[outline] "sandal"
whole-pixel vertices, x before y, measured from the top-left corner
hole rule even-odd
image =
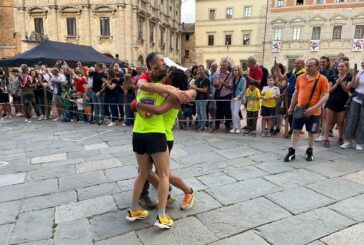
[[[330,143],[329,140],[324,140],[324,147],[329,148],[330,147]]]
[[[344,144],[344,142],[343,138],[339,138],[338,141],[339,146],[340,145]]]

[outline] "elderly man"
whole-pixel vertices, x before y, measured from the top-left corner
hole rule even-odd
[[[249,59],[248,60],[247,64],[249,68],[249,72],[246,76],[247,80],[247,88],[251,81],[254,81],[256,84],[257,82],[257,86],[260,90],[262,89],[261,84],[263,77],[263,72],[262,68],[258,66],[256,58],[252,56],[251,56],[247,58]]]
[[[304,119],[299,118],[298,115],[294,114],[292,124],[293,134],[291,142],[291,146],[288,151],[288,153],[284,159],[287,162],[295,159],[295,150],[298,144],[301,131],[304,125],[309,135],[308,147],[306,151],[306,161],[313,161],[313,148],[315,140],[314,136],[318,131],[321,112],[321,107],[327,100],[329,96],[329,86],[328,79],[319,73],[319,60],[312,58],[306,62],[306,73],[298,77],[295,86],[295,91],[292,98],[291,104],[288,111],[288,115],[292,115],[294,110],[295,106],[308,106],[304,113],[305,117]]]
[[[228,71],[228,62],[224,59],[220,64],[220,69],[217,73],[213,82],[214,82],[215,92],[214,97],[216,101],[217,107],[217,114],[214,129],[210,132],[214,133],[219,129],[220,125],[220,120],[225,120],[225,133],[229,133],[231,128],[231,122],[232,118],[231,113],[230,102],[232,94],[233,78],[233,74]]]

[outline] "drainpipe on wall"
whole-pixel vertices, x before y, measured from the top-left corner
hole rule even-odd
[[[265,23],[264,33],[263,44],[263,53],[262,62],[265,66],[264,62],[265,60],[265,51],[266,35],[267,31],[268,17],[268,16],[269,0],[267,0],[266,8]]]

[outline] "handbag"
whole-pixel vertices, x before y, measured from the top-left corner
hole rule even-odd
[[[315,82],[311,92],[309,100],[307,104],[302,106],[298,106],[296,105],[293,112],[293,117],[297,120],[301,121],[305,121],[309,119],[310,117],[311,116],[307,117],[305,114],[306,110],[310,107],[310,103],[312,99],[314,92],[317,86],[318,82],[320,78],[320,75],[317,80]]]

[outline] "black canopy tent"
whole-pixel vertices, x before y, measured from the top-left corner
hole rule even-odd
[[[97,51],[90,46],[72,44],[47,40],[45,40],[34,48],[23,53],[6,59],[0,60],[0,67],[16,67],[22,64],[26,64],[29,66],[33,66],[39,64],[44,64],[49,66],[53,66],[57,60],[64,60],[70,65],[74,65],[79,61],[85,65],[92,65],[98,62],[103,63],[109,65],[114,62],[112,58],[101,53]]]

